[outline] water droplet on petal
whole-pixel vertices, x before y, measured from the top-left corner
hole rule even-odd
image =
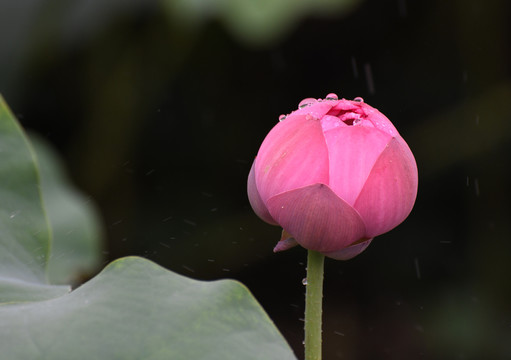
[[[307,285],[307,278],[304,278],[302,281],[303,286],[304,285]]]
[[[325,100],[329,100],[334,101],[338,100],[338,96],[334,93],[330,93],[326,96]]]
[[[354,126],[359,125],[362,121],[362,119],[358,118],[357,119],[353,119],[353,121],[352,125]]]
[[[311,105],[318,101],[317,100],[313,98],[305,98],[299,103],[298,108],[303,108]]]
[[[279,121],[282,121],[286,119],[287,115],[283,114],[279,116]]]
[[[361,97],[357,97],[352,101],[359,102],[363,103],[364,101],[365,100]]]

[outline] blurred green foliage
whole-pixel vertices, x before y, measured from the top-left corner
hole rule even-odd
[[[112,262],[96,276],[72,291],[69,286],[53,284],[75,279],[77,272],[88,270],[98,261],[97,245],[99,234],[94,211],[89,204],[81,202],[79,193],[65,182],[63,172],[50,149],[39,140],[34,150],[4,101],[0,96],[0,204],[0,219],[1,227],[0,248],[0,339],[3,357],[13,360],[43,358],[56,360],[73,358],[116,359],[189,359],[193,358],[224,359],[295,359],[292,350],[245,286],[235,281],[225,280],[202,282],[178,275],[140,257],[126,257]]]
[[[359,0],[260,0],[256,1],[244,0],[162,0],[163,4],[168,8],[170,17],[186,26],[195,27],[210,19],[215,19],[221,22],[234,36],[244,43],[253,46],[268,46],[281,39],[293,29],[302,18],[316,15],[327,16],[344,13],[351,10],[361,1]]]
[[[50,140],[64,156],[73,180],[100,205],[106,229],[108,258],[140,253],[173,270],[204,280],[230,276],[247,283],[299,354],[302,340],[304,253],[300,248],[276,256],[270,253],[280,231],[261,222],[250,210],[245,193],[245,183],[251,162],[261,142],[281,114],[294,109],[303,97],[323,97],[331,91],[348,98],[360,96],[387,115],[410,145],[419,165],[419,195],[413,213],[399,228],[375,240],[364,254],[349,262],[327,262],[325,292],[325,356],[329,358],[468,358],[509,358],[511,333],[510,236],[511,207],[509,157],[511,149],[510,122],[510,4],[503,0],[492,1],[416,2],[401,0],[322,3],[275,1],[70,1],[3,1],[0,17],[0,89],[25,125]]]
[[[59,157],[47,143],[36,135],[32,135],[30,141],[36,154],[39,166],[38,170],[41,186],[41,192],[46,213],[51,229],[51,242],[49,259],[46,270],[49,281],[53,284],[79,284],[92,275],[97,271],[103,259],[101,250],[103,238],[101,221],[98,217],[98,213],[95,205],[72,186],[67,178]]]

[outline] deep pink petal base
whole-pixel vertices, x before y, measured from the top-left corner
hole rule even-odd
[[[308,249],[326,253],[340,250],[349,246],[365,237],[365,224],[356,210],[336,195],[326,184],[314,184],[305,187],[293,190],[274,196],[267,201],[268,210],[273,218],[291,235],[299,234],[299,237],[293,236],[300,245]]]

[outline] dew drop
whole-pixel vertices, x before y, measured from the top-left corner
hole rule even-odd
[[[352,125],[355,126],[361,124],[362,120],[359,118],[355,119],[354,118]]]
[[[338,96],[334,93],[330,93],[326,96],[325,100],[335,101],[338,100]]]
[[[282,121],[286,119],[287,115],[283,114],[279,116],[279,121]]]
[[[313,98],[305,98],[299,103],[298,108],[303,108],[309,106],[310,106],[316,102],[317,102],[317,100]]]
[[[307,278],[303,278],[302,280],[302,284],[305,285],[307,285]]]
[[[357,97],[352,101],[363,103],[364,101],[365,100],[361,97]]]

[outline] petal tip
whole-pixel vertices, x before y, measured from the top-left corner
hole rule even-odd
[[[373,239],[367,239],[356,243],[352,245],[337,251],[329,252],[324,252],[323,254],[328,257],[332,258],[336,260],[348,260],[353,258],[363,252],[369,245]]]
[[[294,238],[287,231],[283,230],[282,235],[280,240],[274,248],[273,251],[275,253],[287,250],[298,245],[298,244]]]

